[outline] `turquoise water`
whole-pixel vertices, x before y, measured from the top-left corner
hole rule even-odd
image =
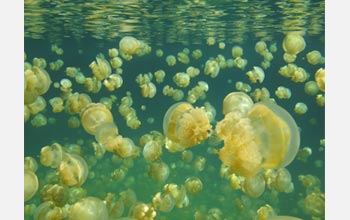
[[[324,57],[324,1],[248,1],[131,1],[25,1],[25,44],[26,62],[33,64],[33,58],[45,58],[47,65],[44,69],[48,72],[52,82],[47,92],[41,95],[46,101],[46,108],[39,113],[45,116],[48,121],[46,125],[39,127],[33,126],[32,121],[35,115],[31,115],[25,125],[25,137],[24,155],[32,157],[38,162],[38,169],[35,173],[39,181],[39,188],[33,197],[24,203],[26,210],[25,219],[51,219],[47,217],[37,217],[38,213],[46,212],[55,209],[65,210],[59,219],[76,219],[69,216],[70,208],[82,197],[93,196],[105,201],[108,192],[115,195],[111,203],[123,200],[124,208],[118,216],[111,214],[112,206],[107,204],[110,220],[125,217],[140,219],[265,219],[257,216],[257,210],[268,203],[277,215],[287,215],[309,220],[314,216],[324,219],[324,215],[312,213],[305,207],[305,198],[313,193],[319,196],[325,192],[324,167],[325,163],[324,148],[320,142],[325,138],[325,108],[317,104],[315,95],[307,95],[304,90],[305,83],[314,79],[315,72],[320,68],[324,68],[324,63],[313,65],[307,61],[306,54],[314,50],[319,51]],[[255,89],[266,87],[277,104],[287,110],[294,119],[300,130],[300,149],[310,147],[313,153],[304,162],[297,156],[287,168],[291,175],[295,190],[288,193],[266,188],[263,194],[257,198],[250,197],[240,189],[231,188],[229,179],[220,175],[220,168],[224,165],[215,152],[220,150],[224,145],[222,141],[214,145],[211,139],[186,149],[193,153],[193,161],[187,162],[181,158],[182,152],[170,152],[162,143],[162,154],[158,160],[167,164],[170,168],[169,178],[162,182],[156,182],[148,175],[151,163],[144,158],[140,141],[141,136],[152,131],[163,133],[163,117],[170,106],[177,102],[161,92],[166,85],[183,90],[184,98],[180,101],[186,101],[188,92],[200,81],[205,81],[210,89],[192,105],[200,108],[207,101],[216,109],[215,119],[210,123],[214,131],[217,123],[223,119],[222,108],[223,100],[228,93],[236,91],[235,83],[239,81],[249,84],[252,90],[246,93],[252,97]],[[94,136],[87,133],[81,125],[77,128],[70,128],[67,121],[72,115],[80,119],[79,112],[72,114],[64,110],[58,114],[53,112],[49,100],[64,94],[54,84],[67,77],[72,83],[72,93],[84,93],[90,96],[91,102],[98,103],[102,97],[116,96],[117,100],[112,104],[111,113],[121,135],[130,138],[141,151],[141,154],[133,158],[119,159],[111,152],[105,152],[102,158],[95,158],[93,144],[96,140]],[[134,55],[131,61],[123,59],[122,70],[123,85],[111,93],[103,84],[97,93],[90,92],[66,74],[66,67],[77,67],[87,77],[93,77],[92,70],[88,67],[100,52],[109,61],[108,49],[119,48],[119,41],[125,36],[132,36],[148,44],[152,52],[139,56]],[[45,167],[40,161],[41,148],[58,142],[68,153],[75,154],[69,149],[72,144],[79,145],[81,150],[77,153],[88,163],[89,173],[85,182],[80,186],[65,184],[57,173],[55,168]],[[204,186],[197,195],[191,195],[187,192],[188,204],[181,207],[176,206],[169,212],[162,211],[152,203],[152,198],[159,192],[163,192],[166,184],[184,185],[187,177],[198,177]],[[301,33],[306,43],[305,49],[298,54],[294,64],[304,69],[310,76],[303,82],[294,82],[278,73],[281,67],[288,64],[284,61],[282,43],[286,33],[293,31]],[[219,54],[227,59],[233,59],[231,49],[234,45],[243,48],[243,58],[248,61],[246,68],[228,67],[221,68],[218,76],[214,78],[204,74],[206,60],[217,58]],[[255,51],[255,44],[259,41],[265,41],[268,47],[276,42],[277,50],[273,55],[269,68],[264,69],[265,77],[263,83],[251,83],[246,73],[255,66],[260,66],[264,58]],[[153,76],[152,82],[157,86],[157,94],[152,98],[146,98],[141,95],[141,89],[135,81],[138,74],[154,73],[161,68],[166,74],[164,81],[158,84]],[[142,124],[136,129],[131,129],[118,111],[121,101],[129,91],[133,100],[132,106]],[[57,184],[65,187],[68,200],[61,205],[57,205],[57,197],[49,199],[42,194],[47,184]],[[186,88],[181,88],[174,83],[173,76],[179,72],[185,72],[189,65],[200,69],[200,74],[192,79]],[[132,211],[137,202],[147,204],[156,211],[156,217],[136,218]],[[188,65],[177,61],[174,66],[169,66],[165,60],[168,55],[175,56],[187,47],[190,52]],[[320,184],[313,188],[306,188],[299,179],[299,175],[311,175],[320,179]],[[279,99],[274,92],[280,85],[289,88],[292,94],[290,99]],[[309,107],[305,115],[297,115],[294,111],[294,107],[297,102],[303,102]],[[121,195],[127,190],[132,190],[138,199],[129,205]],[[59,70],[50,70],[50,63],[59,59],[65,63]],[[111,174],[117,169],[125,171],[125,177],[119,179]],[[197,49],[201,49],[203,56],[195,60],[190,54]],[[54,205],[45,210],[38,206],[46,201],[54,201]],[[60,55],[51,50],[52,44],[62,48],[64,53]],[[202,159],[206,160],[203,170],[199,170],[195,163]],[[86,192],[79,196],[71,194],[75,188]],[[215,38],[215,44],[209,46],[206,40],[210,37]],[[161,58],[156,55],[158,48],[165,52]],[[225,43],[225,49],[218,48],[220,41]],[[317,94],[325,95],[321,90]],[[262,168],[261,173],[267,172]],[[67,98],[63,103],[67,105]]]

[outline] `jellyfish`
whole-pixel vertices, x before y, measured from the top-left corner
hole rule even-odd
[[[230,112],[238,110],[244,114],[253,106],[253,102],[251,98],[246,93],[242,92],[232,92],[225,96],[225,97],[223,101],[223,114],[225,115]]]
[[[85,197],[72,205],[69,210],[68,216],[68,220],[108,220],[108,211],[106,206],[104,202],[98,198],[94,197]]]
[[[283,43],[282,45],[283,49],[287,55],[293,57],[292,59],[288,60],[284,59],[288,62],[293,62],[295,59],[297,54],[304,50],[306,45],[304,38],[300,34],[292,32],[288,33],[287,33],[283,41]]]
[[[244,193],[253,198],[257,198],[261,196],[263,193],[265,189],[265,183],[264,176],[261,174],[263,173],[258,173],[257,175],[250,177],[245,178],[243,184],[242,188],[244,192]]]
[[[194,108],[191,104],[184,102],[176,103],[169,108],[166,113],[163,120],[163,130],[166,136],[175,142],[185,147],[190,147],[198,144],[203,141],[209,137],[209,132],[211,128],[208,117],[204,109],[199,107]]]
[[[85,160],[80,156],[75,154],[71,154],[65,153],[65,157],[64,158],[60,163],[58,167],[58,173],[62,181],[62,183],[68,186],[80,186],[84,183],[87,178],[89,169],[87,164]]]
[[[32,170],[26,169],[24,171],[24,200],[25,202],[29,200],[35,195],[38,190],[39,186],[39,182],[37,177],[35,173]]]
[[[108,108],[104,105],[100,103],[90,103],[81,111],[80,116],[81,123],[85,131],[92,135],[95,135],[98,127],[106,123],[108,123],[113,122],[113,118],[112,114]]]
[[[246,116],[242,116],[238,111],[231,112],[225,115],[224,119],[217,123],[215,131],[217,136],[224,141],[224,147],[219,150],[219,159],[234,172],[240,175],[247,177],[254,176],[259,172],[261,168],[277,168],[284,167],[291,163],[298,151],[300,142],[300,138],[298,128],[294,120],[288,112],[276,104],[265,102],[260,102],[255,104],[248,112]]]

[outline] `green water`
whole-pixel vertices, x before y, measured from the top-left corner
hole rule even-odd
[[[324,68],[325,64],[312,65],[307,62],[306,53],[317,49],[324,57],[324,1],[149,1],[131,1],[25,1],[25,35],[24,44],[27,57],[26,62],[32,63],[34,58],[44,58],[48,64],[45,69],[49,73],[52,83],[49,90],[41,96],[48,102],[46,107],[41,113],[50,121],[43,127],[34,127],[31,123],[33,114],[25,124],[25,137],[24,155],[34,157],[40,166],[36,172],[39,180],[39,191],[23,205],[34,204],[38,207],[42,202],[40,192],[46,184],[62,184],[59,177],[48,180],[47,175],[57,170],[40,165],[40,150],[45,146],[58,143],[67,148],[71,144],[81,143],[82,157],[88,162],[90,175],[81,187],[86,191],[86,196],[95,196],[102,200],[110,193],[116,194],[115,201],[120,200],[120,193],[129,189],[135,192],[138,202],[151,204],[153,196],[162,190],[165,184],[174,183],[181,186],[188,177],[197,177],[203,182],[203,188],[197,195],[188,195],[189,203],[187,207],[174,207],[171,212],[156,211],[156,219],[257,219],[256,212],[261,206],[268,204],[272,206],[276,214],[293,216],[305,219],[311,219],[311,214],[303,209],[303,201],[309,193],[298,179],[299,175],[313,175],[321,180],[319,191],[324,193],[324,166],[325,162],[324,147],[319,143],[325,136],[325,108],[316,104],[316,96],[308,96],[303,89],[306,81],[314,80],[314,73],[320,68]],[[207,141],[188,149],[193,152],[193,161],[187,163],[181,159],[181,152],[171,153],[162,145],[162,154],[159,160],[169,165],[170,173],[166,181],[158,183],[147,176],[151,162],[145,160],[142,153],[136,158],[123,159],[119,162],[112,162],[113,153],[107,151],[101,159],[95,159],[92,143],[96,139],[82,128],[69,128],[67,124],[68,119],[73,116],[79,117],[79,113],[71,114],[64,111],[54,114],[48,100],[61,95],[60,89],[54,88],[53,83],[68,77],[72,82],[72,92],[85,93],[91,97],[92,102],[98,103],[100,98],[114,95],[118,98],[113,104],[111,112],[121,135],[132,139],[136,146],[140,148],[139,140],[141,136],[155,130],[163,133],[163,117],[170,106],[176,102],[171,97],[163,95],[162,91],[165,84],[179,89],[173,81],[173,76],[178,72],[185,72],[189,65],[200,69],[200,74],[192,79],[188,87],[182,89],[185,95],[182,101],[186,101],[188,91],[197,85],[197,81],[205,81],[210,86],[206,96],[192,105],[200,107],[207,101],[216,109],[215,119],[211,124],[214,130],[216,123],[224,118],[222,111],[222,101],[229,92],[237,91],[234,84],[239,81],[250,84],[251,88],[250,95],[257,88],[266,87],[276,102],[290,113],[300,129],[300,148],[309,147],[313,150],[306,162],[296,159],[286,167],[291,174],[295,191],[287,193],[266,189],[259,198],[251,198],[239,189],[235,190],[230,187],[230,181],[220,176],[221,162],[218,155],[210,153],[211,148],[219,150],[223,147],[223,143],[213,146]],[[110,93],[103,85],[98,93],[87,92],[84,87],[67,76],[65,71],[67,67],[78,67],[86,77],[94,76],[89,66],[101,52],[108,61],[108,49],[118,48],[120,39],[125,36],[132,36],[147,43],[152,49],[151,53],[141,56],[135,56],[129,61],[123,59],[123,86]],[[305,69],[310,77],[304,82],[296,83],[278,73],[280,68],[287,64],[283,59],[282,41],[287,31],[302,31],[306,45],[305,49],[297,55],[296,65]],[[243,70],[236,67],[221,68],[218,76],[214,79],[204,74],[205,62],[221,53],[226,59],[232,59],[231,48],[236,45],[242,46],[244,52],[242,57],[249,62]],[[259,40],[265,41],[268,47],[275,42],[277,46],[270,67],[266,69],[263,83],[251,83],[245,73],[255,66],[260,66],[264,58],[256,53],[254,47]],[[134,80],[138,74],[153,73],[161,68],[166,74],[164,82],[159,84],[152,80],[157,87],[157,94],[152,98],[142,98],[140,87]],[[118,111],[121,99],[128,91],[132,94],[133,106],[142,124],[138,129],[131,129]],[[176,55],[185,48],[190,50],[201,49],[203,56],[197,60],[190,56],[190,64],[184,64],[178,61],[175,66],[169,66],[165,60],[168,55]],[[279,85],[291,89],[292,95],[290,99],[278,99],[274,92]],[[130,165],[123,180],[117,180],[110,177],[113,170]],[[308,112],[303,115],[296,115],[293,108],[298,101],[308,105]],[[64,60],[64,65],[57,71],[50,70],[49,63],[58,59]],[[200,171],[196,170],[194,163],[199,158],[206,158],[204,170]],[[61,56],[51,51],[52,44],[56,44],[65,51]],[[131,207],[126,207],[121,215],[109,219],[116,219],[130,216]],[[214,37],[216,41],[215,45],[207,45],[207,37]],[[156,57],[156,49],[161,49],[165,54],[161,57]],[[217,216],[210,214],[216,208],[221,211],[221,215]],[[227,44],[223,50],[218,47],[219,41]],[[25,215],[25,219],[34,219],[33,215]],[[146,121],[150,118],[154,118],[153,124]],[[68,201],[66,207],[74,205]],[[202,213],[204,218],[198,217],[198,213]],[[146,110],[141,110],[142,105],[146,106]],[[76,186],[68,186],[71,190]],[[318,94],[325,94],[319,90]]]

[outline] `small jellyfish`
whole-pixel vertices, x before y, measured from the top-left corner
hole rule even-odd
[[[308,110],[308,108],[306,104],[301,102],[299,102],[295,104],[294,111],[297,115],[301,115],[305,114]]]
[[[202,189],[203,188],[203,184],[201,180],[197,177],[190,177],[185,180],[185,184],[186,190],[190,195],[194,195],[199,193]]]
[[[106,123],[108,123],[113,122],[113,118],[112,114],[108,108],[104,105],[100,103],[90,103],[81,111],[80,116],[81,123],[85,131],[92,135],[95,135],[98,127]]]
[[[80,200],[72,205],[69,210],[68,216],[68,220],[108,220],[108,211],[106,206],[104,202],[98,198],[94,197],[85,197]]]
[[[29,200],[35,195],[38,190],[39,186],[39,182],[37,177],[35,173],[32,171],[28,169],[25,169],[24,172],[24,200],[25,202]]]
[[[243,55],[243,51],[242,47],[238,46],[236,46],[232,47],[232,50],[231,50],[233,58],[241,57]]]
[[[60,163],[58,167],[58,173],[61,179],[63,184],[69,186],[80,186],[84,183],[87,178],[89,169],[87,164],[85,160],[80,156],[75,154],[71,154],[65,153],[65,157],[64,158]]]
[[[322,68],[321,68],[317,70],[314,76],[315,78],[315,80],[319,89],[323,92],[325,92],[325,70]]]
[[[147,142],[143,148],[143,155],[146,160],[150,161],[154,161],[158,159],[159,159],[162,154],[162,147],[159,143],[159,142],[151,140],[152,141]]]
[[[166,136],[175,142],[180,144],[185,147],[190,147],[198,144],[208,138],[211,127],[208,117],[204,109],[199,107],[194,108],[191,104],[184,102],[176,103],[169,108],[166,113],[163,120],[163,130]]]
[[[222,113],[225,115],[230,112],[235,111],[239,111],[243,114],[246,114],[248,111],[253,105],[254,104],[252,100],[246,93],[242,92],[232,92],[225,96],[225,97],[223,101],[223,108]]]
[[[265,189],[265,180],[263,175],[261,174],[263,173],[258,173],[257,175],[245,178],[243,184],[242,189],[244,192],[244,193],[253,198],[257,198],[261,196],[263,193]]]
[[[265,75],[264,71],[260,67],[254,66],[252,71],[249,71],[245,74],[248,76],[251,83],[255,83],[257,82],[262,83],[264,81]]]
[[[155,181],[161,183],[166,181],[168,177],[170,172],[170,168],[169,167],[166,163],[162,162],[152,162],[152,163],[149,170],[148,175]]]

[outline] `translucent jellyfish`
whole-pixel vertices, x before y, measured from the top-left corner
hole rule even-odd
[[[64,153],[61,145],[57,143],[53,143],[53,144],[48,146],[44,146],[41,150],[40,155],[40,163],[45,166],[55,168],[57,168],[62,160],[64,155]]]
[[[255,104],[248,112],[245,118],[241,113],[236,111],[226,114],[224,119],[217,123],[215,131],[217,136],[224,141],[224,147],[219,152],[219,159],[234,172],[245,177],[253,176],[259,172],[260,168],[275,168],[287,166],[295,157],[299,148],[300,138],[298,128],[294,120],[287,111],[278,105],[266,102],[261,102]]]
[[[141,95],[146,98],[152,98],[156,95],[157,89],[155,84],[151,82],[143,84],[140,86],[141,90]]]
[[[208,117],[204,109],[199,107],[194,108],[191,104],[184,102],[176,103],[169,108],[166,113],[163,120],[163,130],[165,135],[173,141],[180,144],[185,147],[190,147],[198,144],[208,138],[211,127]]]
[[[80,116],[81,123],[85,131],[92,135],[95,135],[98,127],[106,123],[110,123],[113,122],[113,118],[112,114],[108,108],[104,105],[100,103],[90,103],[81,111]]]
[[[31,115],[34,115],[42,111],[46,108],[46,101],[42,96],[38,96],[35,101],[27,105],[29,109]]]
[[[139,151],[139,150],[131,139],[126,137],[121,137],[121,135],[118,135],[116,138],[116,145],[114,149],[114,150],[119,157],[124,158],[132,157],[138,155]]]
[[[126,55],[131,55],[136,54],[137,51],[141,45],[141,42],[135,38],[130,36],[126,36],[122,38],[119,43],[119,48],[120,52]]]
[[[324,193],[320,192],[315,192],[317,193],[312,193],[306,196],[305,200],[304,201],[304,207],[306,212],[311,215],[315,217],[321,217],[321,218],[325,216],[325,197]]]
[[[134,204],[130,209],[130,213],[129,214],[132,219],[145,220],[151,220],[155,219],[157,213],[156,212],[152,206],[148,204],[137,202],[139,203]]]
[[[96,132],[95,138],[98,143],[102,144],[106,144],[113,138],[117,135],[118,135],[118,129],[114,122],[110,122],[108,123],[104,123],[103,125],[99,126]]]
[[[107,208],[104,202],[98,198],[94,197],[85,197],[72,205],[69,210],[68,216],[68,220],[108,220],[109,217]]]
[[[254,65],[253,70],[247,72],[246,75],[248,76],[251,83],[255,83],[257,82],[262,83],[264,81],[265,75],[264,70],[259,67],[255,66]]]
[[[176,57],[172,55],[168,55],[166,58],[166,61],[169,66],[174,66],[176,63]]]
[[[170,212],[173,208],[175,204],[175,200],[173,196],[172,195],[168,193],[164,193],[158,192],[152,199],[152,206],[157,210],[159,210],[163,212]]]
[[[307,82],[306,82],[304,86],[304,90],[306,94],[312,96],[316,95],[319,91],[319,89],[317,83],[314,81],[309,81]]]
[[[36,171],[38,168],[38,164],[36,160],[33,157],[27,156],[24,159],[24,169],[26,169],[30,170],[34,172],[36,172]]]
[[[315,78],[315,80],[319,88],[322,92],[325,92],[325,70],[322,68],[321,68],[317,70],[314,76]]]
[[[233,58],[241,57],[243,55],[243,51],[242,47],[238,46],[236,46],[232,47],[232,50],[231,50]]]
[[[61,207],[57,207],[52,201],[48,201],[41,203],[35,210],[33,216],[34,214],[34,220],[38,220],[55,219],[63,219],[63,212]]]
[[[143,155],[146,160],[150,161],[154,161],[158,159],[159,159],[162,154],[162,146],[159,142],[151,140],[152,141],[147,142],[143,148]]]
[[[281,168],[277,170],[276,180],[275,178],[274,183],[274,188],[279,192],[284,192],[289,193],[293,191],[294,189],[294,185],[292,182],[291,174],[290,173],[287,169],[283,168]]]
[[[217,61],[215,60],[209,60],[207,61],[206,61],[204,69],[204,74],[206,75],[210,75],[211,78],[216,78],[218,76],[220,69],[220,67]]]
[[[262,166],[264,168],[274,168],[285,167],[291,163],[299,150],[300,138],[299,130],[296,123],[291,115],[283,108],[276,104],[266,102],[262,102],[254,105],[252,109],[248,113],[248,117],[251,121],[257,136],[261,153],[264,159]]]
[[[153,162],[150,167],[148,174],[151,178],[157,182],[159,182],[161,183],[166,181],[168,177],[170,172],[170,168],[169,167],[166,163],[162,162]]]
[[[174,75],[173,80],[177,86],[181,87],[182,88],[187,87],[190,83],[190,77],[187,73],[181,72],[179,72]]]
[[[57,206],[62,207],[68,202],[69,196],[69,189],[68,187],[57,184],[46,184],[41,190],[41,201],[52,201]]]
[[[255,50],[258,54],[263,55],[267,52],[267,46],[265,42],[264,41],[261,41],[257,42],[255,46]]]
[[[37,177],[35,173],[32,171],[28,169],[25,169],[24,172],[24,202],[28,201],[29,200],[35,195],[38,190],[39,186],[39,182]]]
[[[248,111],[253,105],[254,104],[251,98],[246,93],[242,92],[232,92],[225,96],[225,97],[223,101],[223,108],[222,113],[225,115],[230,112],[235,111],[239,111],[243,114],[247,113]]]
[[[257,175],[245,178],[243,184],[242,189],[244,192],[244,193],[253,198],[257,198],[261,196],[263,193],[265,189],[265,180],[263,175],[261,174],[263,173],[258,173]]]
[[[282,46],[285,53],[292,55],[296,55],[305,49],[306,44],[304,38],[300,35],[302,34],[296,33],[291,32],[287,34],[284,39],[283,42]]]
[[[295,104],[294,111],[297,115],[301,115],[305,114],[308,110],[308,108],[306,104],[301,102],[299,102]]]
[[[190,177],[185,180],[185,184],[186,190],[190,195],[194,195],[199,193],[202,189],[203,188],[203,184],[201,180],[197,177]]]
[[[84,183],[87,178],[89,169],[87,164],[85,160],[80,156],[75,154],[68,154],[66,153],[64,158],[61,162],[58,167],[58,173],[62,181],[62,183],[68,186],[80,186]]]
[[[325,60],[324,59],[319,51],[315,50],[312,51],[306,54],[307,61],[311,64],[314,65],[320,64],[324,63]]]

